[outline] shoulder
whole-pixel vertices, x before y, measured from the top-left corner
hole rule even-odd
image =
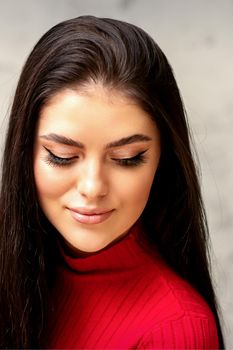
[[[211,310],[202,296],[187,282],[179,276],[160,258],[155,263],[151,262],[155,267],[150,269],[151,285],[157,285],[157,296],[153,295],[152,297],[155,301],[154,306],[154,317],[150,321],[147,330],[141,338],[138,349],[145,349],[218,349],[218,337],[215,319]]]
[[[169,320],[157,326],[152,329],[142,337],[138,345],[138,348],[143,349],[219,349],[218,338],[217,332],[215,324],[212,319],[201,317],[200,318],[185,315],[179,319]]]

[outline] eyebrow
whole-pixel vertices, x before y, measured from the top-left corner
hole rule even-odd
[[[126,145],[138,142],[149,141],[153,140],[152,139],[152,138],[146,135],[142,134],[134,134],[127,137],[124,137],[116,141],[111,142],[107,144],[106,143],[105,149],[106,149],[123,146]],[[76,147],[83,149],[85,148],[84,144],[80,142],[64,136],[53,133],[52,133],[45,135],[41,135],[40,138],[55,142],[61,144]]]

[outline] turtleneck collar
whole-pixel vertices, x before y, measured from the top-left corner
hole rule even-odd
[[[62,246],[60,249],[65,265],[70,269],[77,272],[82,273],[104,271],[118,271],[127,269],[134,268],[141,265],[142,261],[142,254],[147,255],[149,259],[149,257],[145,250],[145,245],[142,239],[142,226],[140,222],[137,222],[124,237],[109,245],[105,248],[93,254],[89,255],[85,257],[72,257],[66,254]]]

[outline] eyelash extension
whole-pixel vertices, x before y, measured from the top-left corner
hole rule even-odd
[[[122,166],[132,167],[136,166],[145,162],[145,158],[144,153],[148,150],[146,150],[139,153],[135,156],[130,158],[121,158],[123,159],[112,158],[116,163]],[[48,149],[44,147],[48,153],[46,158],[45,160],[49,165],[54,166],[66,166],[70,165],[73,159],[78,158],[75,156],[76,157],[65,158],[59,157],[54,154]]]
[[[49,165],[54,166],[66,166],[70,165],[73,159],[77,158],[76,156],[72,157],[66,158],[59,157],[54,154],[48,149],[45,147],[44,147],[45,149],[48,153],[45,159],[45,160]]]
[[[145,158],[144,154],[147,150],[141,152],[135,156],[130,158],[125,158],[121,159],[111,158],[115,161],[119,164],[119,165],[124,166],[132,167],[137,166],[143,163],[145,163]]]

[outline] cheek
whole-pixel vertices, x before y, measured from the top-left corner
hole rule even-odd
[[[51,199],[56,198],[63,194],[67,189],[67,184],[66,177],[62,176],[57,169],[50,166],[39,159],[36,159],[34,165],[34,174],[37,191],[39,198],[42,202],[46,198]]]
[[[125,179],[118,179],[118,192],[121,197],[122,201],[125,205],[129,205],[129,209],[132,209],[137,211],[143,209],[147,202],[149,196],[155,173],[155,171],[148,170],[150,171],[145,171],[139,174],[132,174],[132,176],[129,176],[128,181],[125,181]]]

